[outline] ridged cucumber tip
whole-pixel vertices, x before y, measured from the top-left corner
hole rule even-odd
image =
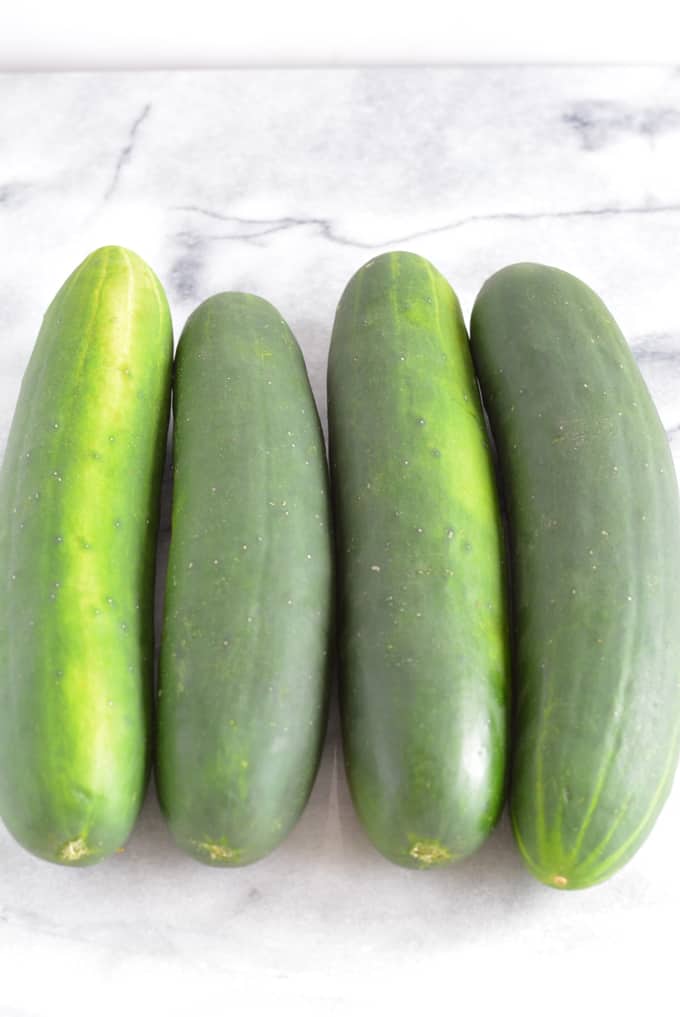
[[[239,848],[232,847],[224,837],[214,839],[210,838],[198,839],[175,836],[176,844],[195,860],[212,867],[242,867],[247,866],[262,859],[278,846],[278,841],[255,850],[251,847]]]
[[[408,853],[411,858],[414,859],[418,866],[422,868],[429,868],[450,863],[455,859],[450,850],[436,840],[417,840],[411,847]]]
[[[268,300],[255,294],[242,291],[224,291],[212,295],[200,303],[191,314],[188,321],[201,316],[210,310],[215,308],[222,312],[229,311],[238,311],[246,309],[258,308],[272,315],[281,321],[281,316],[278,310]]]
[[[545,885],[551,888],[561,890],[573,890],[586,889],[601,881],[607,877],[602,877],[592,881],[575,878],[569,875],[564,874],[564,871],[542,870],[533,867],[529,867],[533,875],[541,882]]]
[[[288,324],[276,307],[264,298],[250,293],[234,291],[226,291],[211,296],[198,305],[188,317],[179,340],[177,357],[188,355],[184,351],[196,346],[213,345],[222,346],[224,342],[240,342],[244,350],[258,335],[258,341],[266,337],[267,342],[295,350],[298,357],[302,357],[300,347]]]
[[[239,864],[242,852],[236,849],[231,848],[227,844],[216,841],[207,840],[203,841],[193,840],[189,846],[192,856],[204,863],[212,865],[226,865],[231,866]]]
[[[414,252],[399,249],[393,251],[385,252],[379,255],[372,257],[359,268],[353,277],[370,269],[379,267],[386,265],[390,266],[396,262],[403,263],[407,266],[426,266],[431,269],[435,269],[430,261],[422,256]]]
[[[83,837],[79,837],[65,843],[58,853],[58,860],[66,864],[73,863],[77,863],[88,857],[91,853],[86,841]]]
[[[412,273],[421,272],[430,277],[433,284],[444,288],[455,296],[454,292],[448,282],[437,268],[426,258],[416,253],[402,250],[394,250],[372,257],[355,271],[344,288],[338,306],[338,310],[351,298],[356,287],[361,286],[364,280],[372,277],[375,272],[378,279],[385,288],[393,286],[395,276],[409,277]]]
[[[544,280],[552,277],[556,281],[565,279],[575,282],[586,289],[591,290],[579,278],[559,267],[536,262],[526,262],[511,263],[496,271],[485,281],[475,302],[477,303],[487,288],[492,288],[499,284],[510,283],[515,286],[520,281],[527,283]]]
[[[113,853],[122,853],[124,848],[120,847],[103,851],[101,843],[93,846],[86,836],[81,835],[63,843],[59,847],[48,852],[31,852],[43,859],[55,863],[61,866],[74,868],[87,867],[97,864]]]
[[[545,862],[538,864],[528,853],[522,844],[518,840],[518,844],[524,862],[528,870],[538,881],[551,888],[559,890],[571,890],[586,889],[607,879],[613,872],[598,870],[592,878],[585,877],[574,871],[573,861],[569,864],[561,864],[557,862],[553,865]]]
[[[131,260],[140,264],[147,265],[143,258],[132,250],[121,245],[104,245],[91,252],[84,260],[87,262],[97,262],[101,260],[106,260],[111,263],[122,262],[129,263]]]

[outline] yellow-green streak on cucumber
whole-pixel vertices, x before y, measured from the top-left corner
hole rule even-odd
[[[161,805],[177,843],[197,860],[218,867],[251,863],[274,849],[295,824],[308,798],[317,769],[326,723],[332,600],[332,554],[328,484],[323,437],[301,350],[286,323],[269,303],[251,294],[223,293],[208,299],[189,317],[178,346],[173,397],[174,431],[174,493],[159,687],[157,777]]]
[[[153,582],[160,485],[168,422],[172,357],[172,330],[166,298],[156,276],[138,256],[120,247],[106,247],[93,252],[68,279],[49,306],[22,383],[0,477],[0,813],[10,832],[29,852],[67,866],[92,864],[121,847],[128,837],[142,801],[148,770],[148,730],[153,674]]]
[[[674,466],[662,424],[626,341],[601,299],[573,275],[547,266],[520,263],[503,269],[486,282],[475,303],[471,324],[472,351],[498,452],[509,517],[517,665],[516,707],[511,812],[517,843],[530,870],[547,884],[564,890],[586,887],[606,879],[632,857],[652,827],[670,789],[678,755],[680,724],[680,517]]]
[[[338,307],[332,336],[328,377],[329,433],[339,579],[341,699],[345,759],[351,792],[360,818],[375,846],[390,860],[407,867],[428,868],[452,862],[476,850],[494,826],[503,804],[509,685],[509,656],[501,522],[489,446],[461,311],[451,287],[429,262],[413,254],[398,252],[378,257],[359,270],[346,287]]]

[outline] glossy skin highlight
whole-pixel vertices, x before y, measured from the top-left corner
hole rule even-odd
[[[449,863],[474,852],[493,828],[503,804],[507,739],[509,659],[502,531],[491,456],[464,326],[457,299],[445,279],[424,258],[397,251],[372,260],[355,274],[342,296],[336,315],[329,360],[328,387],[331,469],[337,531],[336,551],[339,569],[341,698],[345,759],[352,796],[360,818],[374,845],[389,859],[406,867],[429,868]]]

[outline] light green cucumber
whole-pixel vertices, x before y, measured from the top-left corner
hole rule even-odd
[[[167,302],[156,276],[138,256],[120,247],[105,247],[88,256],[63,285],[48,309],[23,380],[0,476],[0,813],[10,832],[26,849],[43,858],[66,865],[88,865],[121,848],[130,833],[142,801],[147,778],[153,651],[153,584],[160,481],[167,432],[172,358],[172,331]]]

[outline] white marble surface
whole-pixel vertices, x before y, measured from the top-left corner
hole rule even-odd
[[[323,4],[315,0],[254,0],[247,4],[217,4],[212,0],[192,0],[190,7],[176,0],[120,0],[93,19],[90,0],[61,0],[53,5],[41,0],[25,0],[5,5],[0,34],[0,69],[73,69],[268,66],[434,65],[461,61],[466,63],[513,62],[661,63],[678,61],[676,9],[671,0],[645,0],[644,8],[614,0],[573,0],[559,9],[544,0],[483,0],[457,5],[451,26],[444,24],[442,0],[388,0],[348,0],[335,4]]]
[[[102,75],[0,76],[0,444],[3,448],[19,386],[44,307],[64,278],[89,250],[109,242],[133,247],[152,264],[168,289],[177,334],[195,303],[221,289],[249,289],[275,302],[301,341],[320,408],[325,416],[325,363],[335,304],[351,273],[377,251],[404,247],[429,257],[454,284],[467,315],[483,279],[506,263],[533,258],[582,275],[604,298],[630,340],[680,458],[680,72],[669,69],[484,69],[463,70],[259,71]],[[0,831],[0,1017],[144,1012],[171,1015],[213,1012],[322,1014],[491,1012],[551,1013],[677,1013],[674,973],[680,893],[674,870],[680,842],[680,781],[647,844],[625,870],[600,888],[568,894],[543,888],[523,870],[506,819],[479,853],[457,867],[430,873],[400,870],[376,855],[357,826],[343,777],[334,708],[321,771],[305,815],[289,839],[272,857],[243,870],[208,870],[177,852],[164,827],[152,790],[127,851],[91,870],[66,870],[35,860]]]

